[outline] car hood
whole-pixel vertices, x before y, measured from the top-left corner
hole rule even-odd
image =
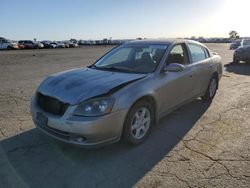
[[[145,77],[147,74],[138,74],[115,72],[107,71],[88,68],[78,68],[80,69],[75,69],[55,74],[50,76],[44,80],[38,88],[37,92],[39,92],[44,95],[56,98],[61,101],[68,104],[73,105],[77,104],[85,100],[99,95],[106,94],[114,88],[118,88],[132,82]]]
[[[249,51],[250,49],[250,45],[246,45],[248,46],[242,46],[238,47],[235,51],[236,53],[245,51]]]

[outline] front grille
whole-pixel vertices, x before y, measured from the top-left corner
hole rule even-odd
[[[64,103],[62,102],[57,99],[52,97],[46,96],[40,93],[38,93],[37,96],[37,101],[39,106],[45,111],[49,113],[62,116],[65,112],[69,105],[70,104]]]

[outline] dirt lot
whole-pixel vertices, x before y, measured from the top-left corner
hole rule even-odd
[[[34,127],[29,112],[30,99],[37,86],[47,75],[61,71],[90,64],[112,47],[86,47],[74,49],[35,50],[17,51],[0,51],[0,171],[0,177],[1,187],[129,187],[133,186],[146,187],[250,187],[250,66],[244,64],[236,65],[230,64],[233,52],[228,50],[228,44],[208,44],[210,49],[217,52],[222,56],[225,67],[219,90],[211,105],[195,100],[167,116],[155,127],[147,141],[140,146],[132,147],[122,143],[118,143],[98,150],[86,150],[74,148],[57,143],[40,133]]]

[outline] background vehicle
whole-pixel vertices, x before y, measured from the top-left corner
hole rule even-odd
[[[44,48],[55,48],[56,46],[57,45],[53,45],[52,46],[51,41],[43,41],[41,42],[44,46]]]
[[[78,47],[78,44],[76,43],[74,43],[70,41],[65,41],[65,44],[70,47]]]
[[[238,48],[241,44],[241,41],[243,40],[235,40],[234,42],[230,44],[230,48],[228,49],[233,50],[234,50]]]
[[[35,48],[44,48],[44,47],[43,43],[39,42],[34,42],[35,46]]]
[[[142,40],[127,43],[115,48],[101,58],[94,64],[86,68],[80,68],[52,75],[43,81],[36,91],[31,104],[31,114],[36,127],[52,137],[65,142],[88,147],[92,147],[118,141],[121,137],[129,143],[134,144],[138,144],[144,141],[149,133],[151,128],[159,119],[180,106],[198,97],[202,97],[203,101],[211,101],[216,93],[222,73],[221,57],[212,53],[203,45],[197,42],[182,40],[152,41]]]
[[[243,39],[241,42],[241,46],[235,50],[233,58],[233,62],[235,63],[239,63],[240,61],[244,61],[250,63],[250,39]]]
[[[85,45],[85,41],[83,40],[79,40],[78,43],[78,45]]]
[[[30,40],[21,40],[18,42],[18,46],[22,49],[31,49],[36,48],[36,44],[32,41]]]
[[[65,44],[61,42],[57,42],[56,41],[49,43],[55,47],[53,48],[65,48]]]
[[[18,47],[17,43],[15,43],[9,40],[3,38],[1,39],[0,40],[0,49],[18,49]]]

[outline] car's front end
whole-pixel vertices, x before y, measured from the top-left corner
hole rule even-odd
[[[31,106],[31,110],[32,118],[36,127],[52,137],[65,142],[86,147],[93,147],[107,144],[118,141],[121,136],[124,120],[129,109],[125,107],[126,102],[120,102],[120,98],[116,98],[115,94],[119,93],[114,90],[119,90],[126,85],[145,77],[145,74],[135,74],[107,71],[105,71],[92,68],[81,68],[53,75],[44,80],[38,88],[32,99]]]
[[[17,43],[15,42],[11,42],[10,45],[12,49],[19,49],[19,47]]]
[[[103,110],[107,104],[106,99],[102,98],[98,98],[94,99],[90,102],[85,100],[85,104],[73,105],[69,105],[60,101],[57,99],[52,97],[46,96],[38,92],[32,97],[31,110],[32,118],[37,128],[45,133],[50,136],[66,143],[77,145],[88,148],[89,147],[95,147],[107,144],[120,140],[121,128],[123,126],[124,118],[126,115],[126,109],[122,110],[109,112],[93,112],[93,115],[89,113],[90,108],[94,108],[92,105],[99,103],[98,109],[99,107]],[[105,104],[101,104],[102,101]]]
[[[240,61],[249,61],[250,59],[250,45],[248,46],[242,46],[238,48],[234,51],[233,60],[233,62],[238,63]]]

